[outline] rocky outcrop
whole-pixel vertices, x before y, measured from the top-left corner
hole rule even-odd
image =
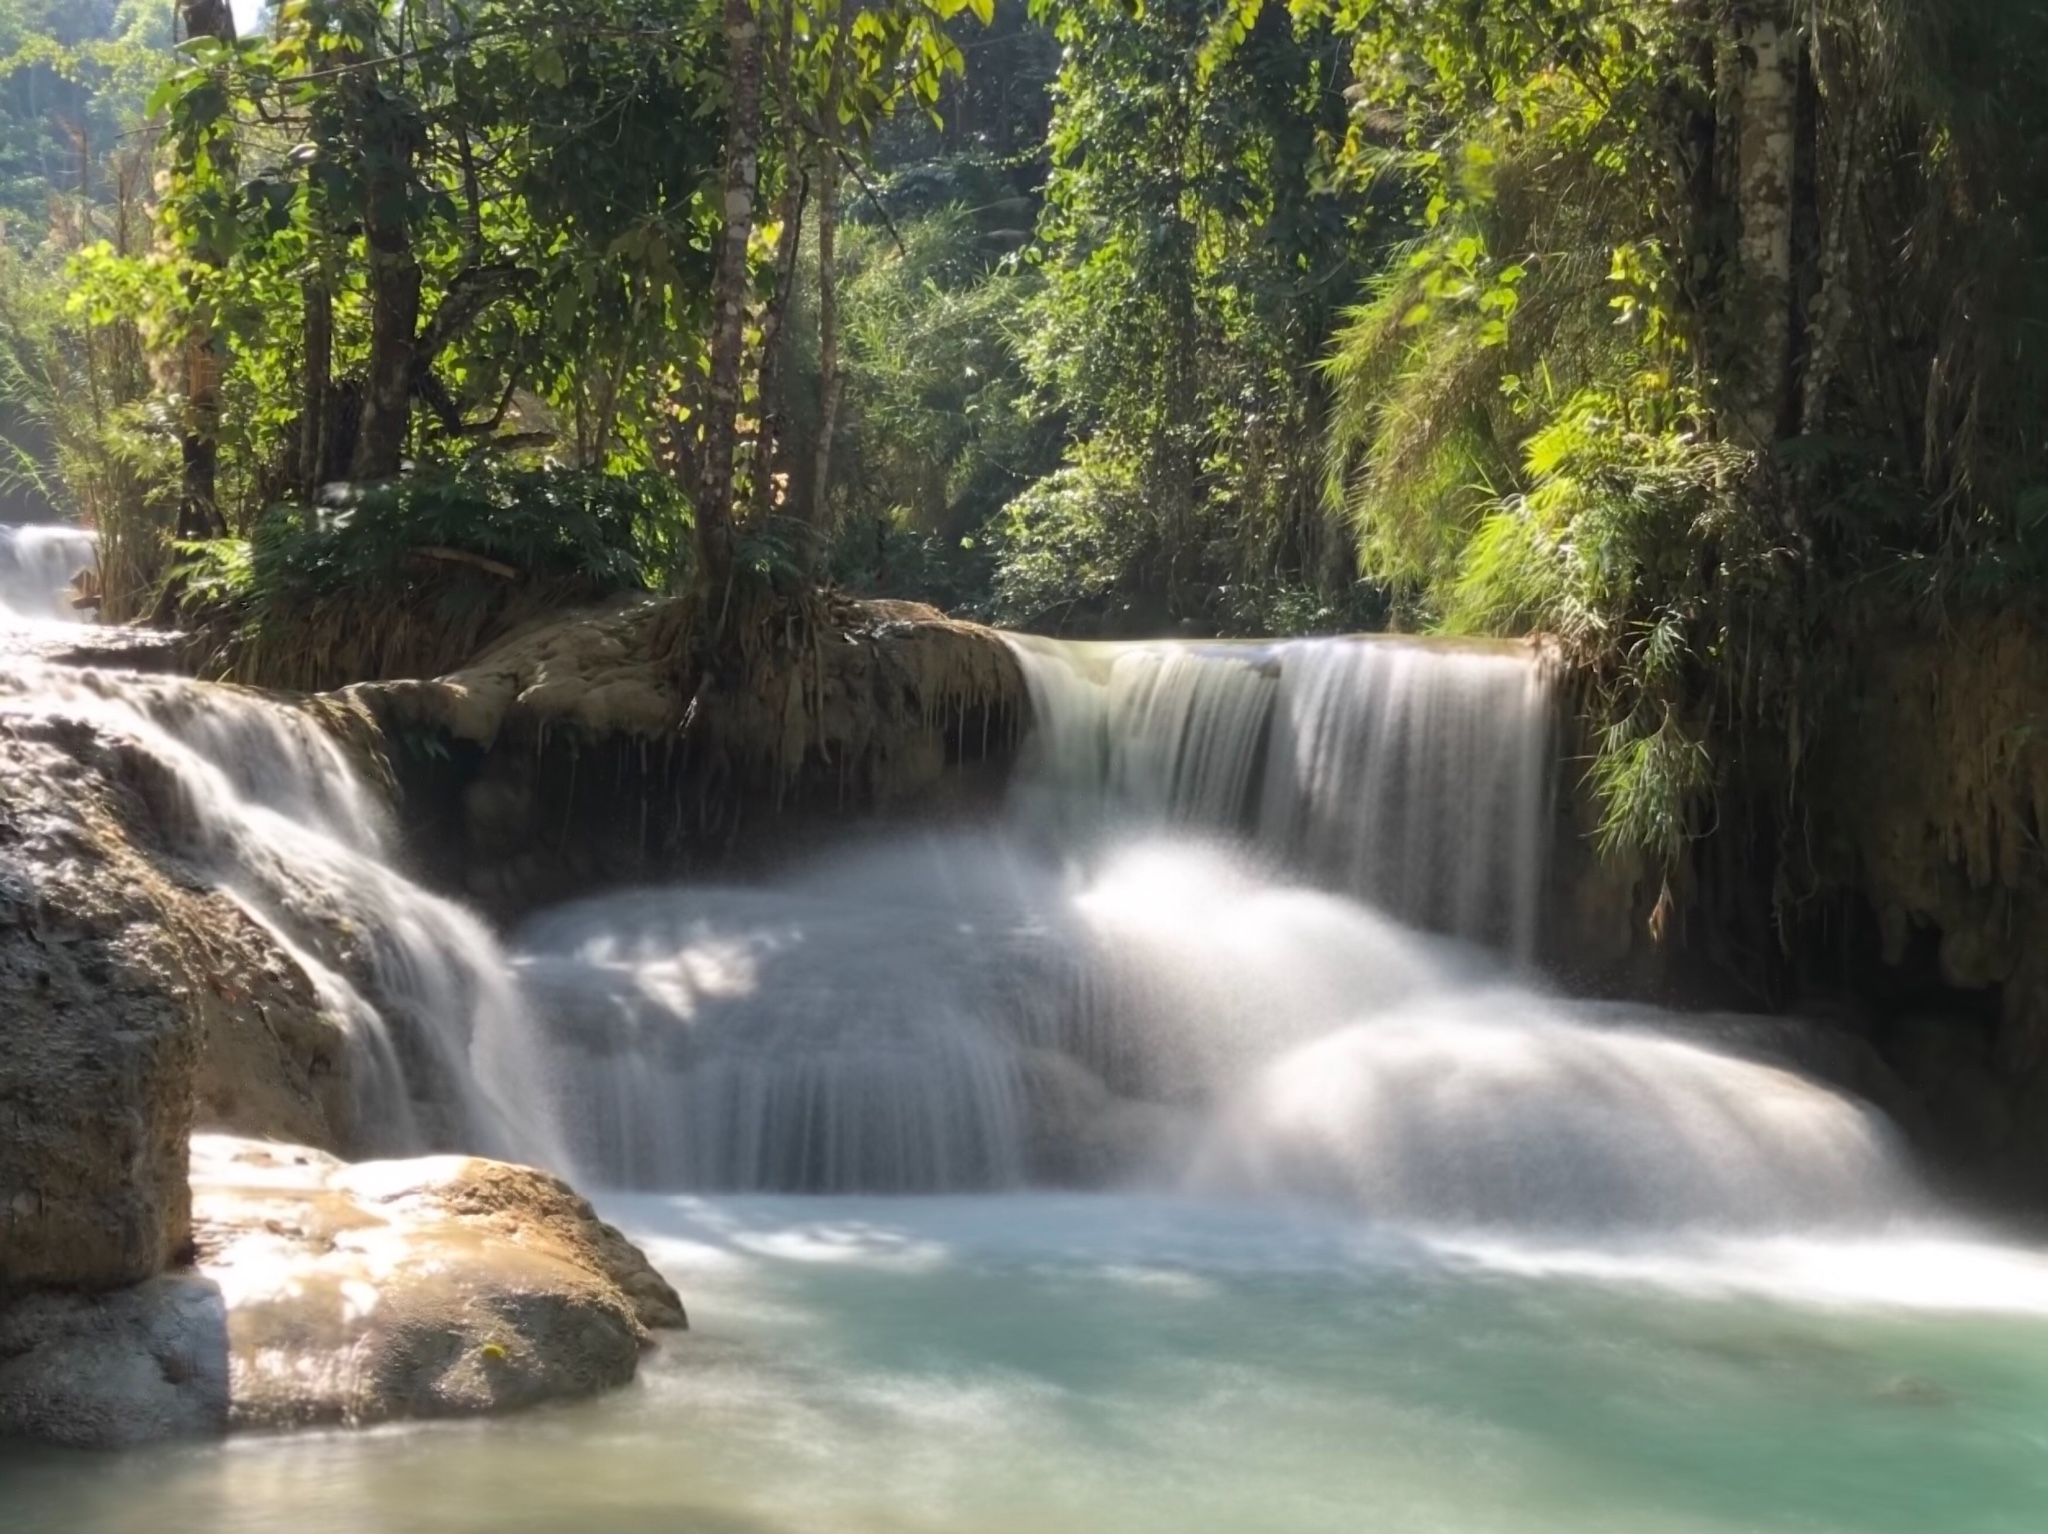
[[[608,885],[703,869],[729,858],[740,843],[757,858],[808,835],[817,819],[911,807],[926,821],[986,800],[1006,760],[1029,711],[1020,666],[999,635],[911,603],[835,601],[792,608],[788,628],[737,684],[699,671],[692,662],[692,609],[687,599],[651,599],[563,616],[512,635],[454,674],[434,680],[382,682],[348,689],[349,703],[375,716],[403,787],[408,830],[442,880],[501,915]]]
[[[1810,799],[1819,878],[1845,913],[1835,926],[1851,935],[1835,968],[1854,972],[1860,1021],[1920,1100],[1940,1150],[1979,1183],[2036,1208],[2048,1201],[2048,852],[2040,834],[2048,822],[2048,645],[2029,621],[2014,617],[1969,619],[1941,632],[1893,634],[1869,648],[1817,740]]]
[[[109,784],[71,754],[93,743],[0,719],[0,774],[9,786],[0,809],[0,1135],[0,1290],[56,1284],[105,1289],[150,1278],[178,1257],[191,1236],[184,1157],[201,1029],[192,974],[180,950],[184,896],[128,842],[114,814]]]
[[[589,1395],[631,1381],[652,1329],[686,1325],[681,1302],[640,1253],[562,1182],[534,1170],[456,1156],[350,1165],[312,1149],[202,1134],[192,1141],[194,1267],[111,1295],[37,1294],[0,1313],[0,1432],[81,1446],[110,1446],[181,1434],[482,1414]]]
[[[0,1084],[0,1292],[45,1284],[106,1289],[147,1279],[181,1258],[191,1238],[184,1143],[196,1116],[205,1123],[336,1146],[350,1133],[349,1055],[345,1033],[293,956],[235,900],[152,838],[153,762],[124,744],[77,723],[12,716],[0,723]]]

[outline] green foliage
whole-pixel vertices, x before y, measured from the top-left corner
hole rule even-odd
[[[1123,589],[1150,588],[1148,607],[1207,628],[1238,629],[1315,612],[1334,617],[1354,593],[1348,553],[1321,514],[1317,449],[1328,398],[1313,368],[1380,229],[1371,192],[1341,184],[1334,173],[1347,131],[1348,47],[1318,23],[1294,28],[1276,11],[1249,24],[1225,57],[1208,48],[1215,8],[1192,1],[1135,8],[1089,1],[1045,7],[1066,50],[1050,138],[1053,167],[1039,245],[1046,286],[1032,307],[1026,363],[1043,397],[1070,422],[1079,471],[1050,489],[1043,506],[1073,505],[1075,485],[1098,482],[1113,462],[1117,494],[1091,502],[1082,541],[1141,560],[1117,575]],[[1129,516],[1134,524],[1101,538],[1104,516]],[[1036,589],[1036,580],[1020,571],[1017,590]]]
[[[262,516],[248,541],[247,590],[258,601],[280,604],[355,591],[378,593],[433,569],[451,551],[499,563],[528,579],[573,579],[598,592],[644,587],[651,568],[669,555],[660,541],[678,514],[670,487],[656,476],[604,477],[568,471],[521,471],[492,466],[459,472],[426,474],[359,489],[337,489],[331,502],[313,507],[279,506]]]
[[[858,589],[884,589],[952,605],[971,605],[986,596],[973,571],[986,571],[978,543],[983,529],[1016,493],[1059,461],[1058,432],[1035,408],[1018,354],[1026,307],[1040,285],[1035,271],[1010,259],[1015,243],[999,203],[977,215],[956,204],[887,229],[871,222],[848,230],[842,295],[847,401],[839,432],[835,570]]]
[[[482,465],[458,471],[431,471],[360,489],[336,489],[323,505],[274,507],[258,519],[249,537],[181,543],[171,578],[183,623],[214,636],[212,670],[235,681],[312,690],[380,676],[440,674],[463,663],[493,637],[549,610],[648,587],[678,558],[676,528],[687,519],[668,482],[659,476],[601,476],[565,470],[525,471]]]
[[[1352,525],[1367,576],[1390,584],[1404,622],[1453,631],[1551,635],[1588,689],[1601,734],[1590,778],[1608,810],[1603,842],[1675,869],[1727,793],[1796,797],[1807,733],[1867,630],[1968,605],[2037,603],[2044,569],[2025,527],[2028,487],[2044,480],[2039,336],[2048,325],[2041,210],[2048,205],[2048,122],[2028,81],[2048,65],[2048,27],[2037,7],[1836,0],[1812,8],[1802,34],[1814,88],[1809,181],[1789,188],[1796,340],[1782,382],[1756,370],[1759,311],[1742,247],[1742,17],[1650,0],[1541,0],[1524,7],[1438,7],[1301,0],[1295,16],[1333,22],[1352,38],[1356,113],[1338,172],[1400,198],[1412,234],[1341,331],[1326,370],[1334,394],[1326,481],[1329,505]],[[1755,441],[1753,400],[1784,389],[1775,441]]]
[[[126,135],[133,128],[168,45],[173,0],[0,0],[0,214],[14,240],[29,243],[48,223],[53,198],[74,205],[63,217],[75,216],[75,204],[91,202],[117,173]]]
[[[1019,628],[1061,630],[1065,616],[1076,607],[1102,602],[1120,591],[1132,596],[1143,586],[1145,567],[1161,553],[1140,500],[1140,487],[1126,466],[1084,457],[1037,482],[1011,502],[991,535],[997,563],[992,610],[999,621]]]

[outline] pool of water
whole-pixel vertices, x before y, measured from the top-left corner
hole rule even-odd
[[[2035,1534],[2048,1523],[2048,1257],[1939,1230],[1897,1230],[1867,1239],[1684,1239],[1578,1246],[1394,1229],[1302,1210],[1148,1196],[1024,1194],[927,1199],[630,1197],[604,1201],[680,1285],[696,1328],[650,1355],[638,1385],[600,1401],[496,1421],[247,1439],[102,1457],[18,1452],[0,1459],[0,1525],[13,1534],[443,1531],[732,1534],[1115,1531],[1119,1533],[1684,1534],[1737,1530],[1816,1534]]]

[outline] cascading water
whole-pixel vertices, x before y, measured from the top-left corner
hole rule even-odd
[[[986,1190],[1085,1168],[1233,1194],[1326,1199],[1402,1221],[1579,1229],[1878,1220],[1914,1197],[1893,1136],[1876,1113],[1787,1069],[1664,1035],[1652,1010],[1576,1006],[1512,980],[1507,958],[1403,923],[1421,917],[1514,944],[1531,931],[1547,812],[1548,695],[1528,654],[1335,641],[1264,647],[1070,647],[1022,645],[1037,711],[1008,828],[984,835],[899,839],[842,853],[760,887],[645,890],[587,901],[534,920],[522,936],[522,965],[557,1029],[556,1079],[580,1157],[599,1174],[636,1187],[831,1191]],[[1288,878],[1296,867],[1387,898],[1374,903]]]
[[[249,693],[176,678],[51,665],[0,644],[0,719],[79,721],[147,758],[157,821],[187,857],[232,896],[303,968],[351,1041],[357,1098],[356,1142],[365,1151],[397,1152],[456,1147],[549,1165],[565,1162],[538,1066],[537,1031],[506,957],[482,922],[398,873],[384,806],[334,738],[303,712]]]
[[[1034,903],[1004,889],[1001,859],[966,856],[927,868],[886,856],[861,866],[856,899],[830,876],[776,891],[716,887],[627,893],[581,903],[536,919],[523,934],[522,973],[556,1023],[560,1058],[551,1075],[571,1086],[565,1114],[578,1160],[626,1187],[898,1192],[1013,1186],[1024,1180],[1024,1087],[1013,1027],[1028,1006],[1031,935],[1019,918]]]
[[[1525,646],[1432,646],[1409,640],[1319,640],[1263,645],[1073,645],[1017,639],[1036,720],[1017,794],[1019,812],[1070,837],[1078,830],[1127,834],[1133,825],[1168,825],[1249,839],[1279,863],[1320,885],[1357,896],[1414,924],[1527,953],[1534,944],[1553,756],[1552,705],[1543,665]]]
[[[78,615],[71,605],[67,591],[76,577],[96,564],[96,539],[90,532],[63,525],[25,525],[0,525],[0,620],[76,620]]]

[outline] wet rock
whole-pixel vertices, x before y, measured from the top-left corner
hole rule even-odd
[[[217,1286],[190,1271],[163,1275],[136,1286],[101,1295],[49,1292],[31,1295],[0,1311],[0,1437],[21,1437],[76,1448],[114,1448],[174,1437],[202,1436],[223,1431],[229,1416],[229,1380],[226,1312]]]
[[[200,1023],[171,915],[181,895],[124,835],[107,781],[67,752],[52,732],[0,719],[0,979],[0,1292],[41,1284],[104,1289],[148,1279],[170,1263],[190,1236],[185,1160]]]
[[[292,954],[237,901],[168,849],[156,828],[162,794],[149,759],[93,729],[60,719],[0,718],[0,1291],[37,1286],[113,1287],[145,1280],[175,1262],[190,1236],[184,1137],[197,1122],[339,1147],[350,1137],[352,1093],[346,1032]]]
[[[681,1303],[638,1252],[560,1181],[530,1170],[455,1156],[349,1165],[307,1149],[201,1134],[193,1144],[195,1231],[201,1273],[221,1288],[228,1322],[231,1426],[265,1428],[481,1414],[592,1394],[631,1381],[652,1326],[683,1326]]]
[[[193,1233],[198,1265],[102,1296],[54,1291],[23,1296],[0,1313],[0,1433],[79,1447],[114,1447],[174,1436],[484,1414],[589,1395],[630,1382],[653,1329],[686,1327],[681,1301],[639,1252],[561,1181],[534,1170],[456,1156],[350,1165],[314,1149],[214,1135],[193,1137]]]

